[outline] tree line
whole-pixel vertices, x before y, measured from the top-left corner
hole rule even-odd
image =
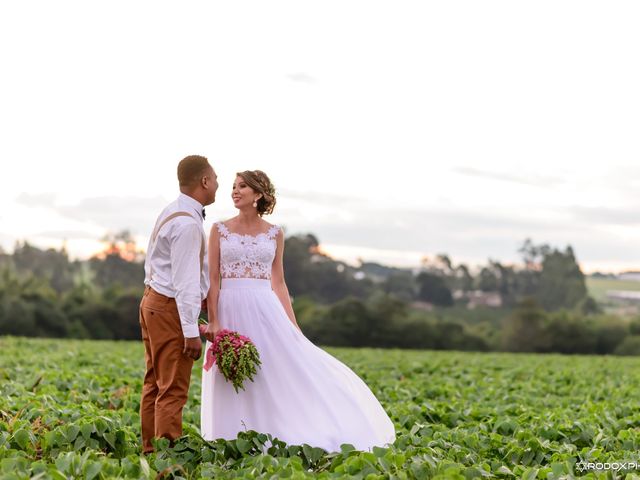
[[[494,260],[473,271],[464,264],[456,265],[444,254],[423,261],[421,268],[410,270],[369,263],[353,266],[333,259],[322,253],[318,239],[312,235],[295,235],[285,239],[285,275],[298,320],[305,334],[314,342],[321,345],[580,353],[640,353],[640,331],[635,322],[627,322],[602,314],[596,302],[588,295],[584,278],[571,247],[562,250],[525,241],[520,250],[522,265],[506,265]],[[64,249],[39,249],[26,242],[17,244],[12,254],[0,253],[0,334],[105,339],[139,339],[138,309],[143,287],[143,262],[130,235],[122,232],[109,238],[109,246],[102,254],[85,261],[71,260]],[[492,293],[501,300],[498,308],[480,307],[470,311],[467,307],[471,296],[479,292]]]

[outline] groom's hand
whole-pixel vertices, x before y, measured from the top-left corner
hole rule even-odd
[[[191,338],[184,338],[184,346],[183,353],[194,360],[198,360],[201,355],[202,345],[200,337],[195,337]]]

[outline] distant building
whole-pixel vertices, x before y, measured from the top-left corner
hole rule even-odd
[[[431,311],[433,310],[433,306],[432,304],[428,302],[419,301],[415,301],[410,304],[412,308],[424,311]]]
[[[467,309],[473,309],[477,307],[486,307],[497,308],[503,306],[502,298],[500,294],[496,292],[485,292],[476,290],[468,293],[468,300]]]
[[[453,298],[456,300],[467,300],[467,309],[473,309],[477,307],[484,307],[497,308],[503,306],[502,296],[497,292],[487,292],[479,290],[467,291],[457,290],[453,292]]]
[[[616,277],[620,280],[625,280],[640,281],[640,272],[632,271],[628,272],[623,272]]]
[[[616,290],[610,290],[606,292],[606,297],[611,300],[622,301],[629,303],[640,303],[640,291]]]

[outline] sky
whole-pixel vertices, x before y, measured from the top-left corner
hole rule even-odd
[[[10,252],[18,239],[57,249],[65,242],[72,257],[85,258],[101,249],[100,237],[128,228],[144,247],[160,209],[177,196],[176,165],[182,157],[195,153],[208,156],[221,182],[216,203],[208,208],[205,228],[236,213],[229,195],[236,171],[262,169],[273,179],[278,195],[275,213],[266,220],[284,226],[287,234],[314,233],[328,254],[352,263],[362,260],[401,266],[418,266],[422,258],[446,252],[455,263],[482,264],[490,258],[509,263],[519,261],[517,250],[526,238],[560,248],[572,245],[585,272],[640,269],[640,61],[640,3],[579,1],[297,1],[285,2],[69,2],[3,2],[0,6],[0,172],[0,247]]]

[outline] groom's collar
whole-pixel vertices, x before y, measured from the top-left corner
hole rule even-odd
[[[205,207],[199,202],[193,198],[185,194],[180,193],[178,199],[179,203],[195,211],[200,218],[203,219],[202,213]]]

